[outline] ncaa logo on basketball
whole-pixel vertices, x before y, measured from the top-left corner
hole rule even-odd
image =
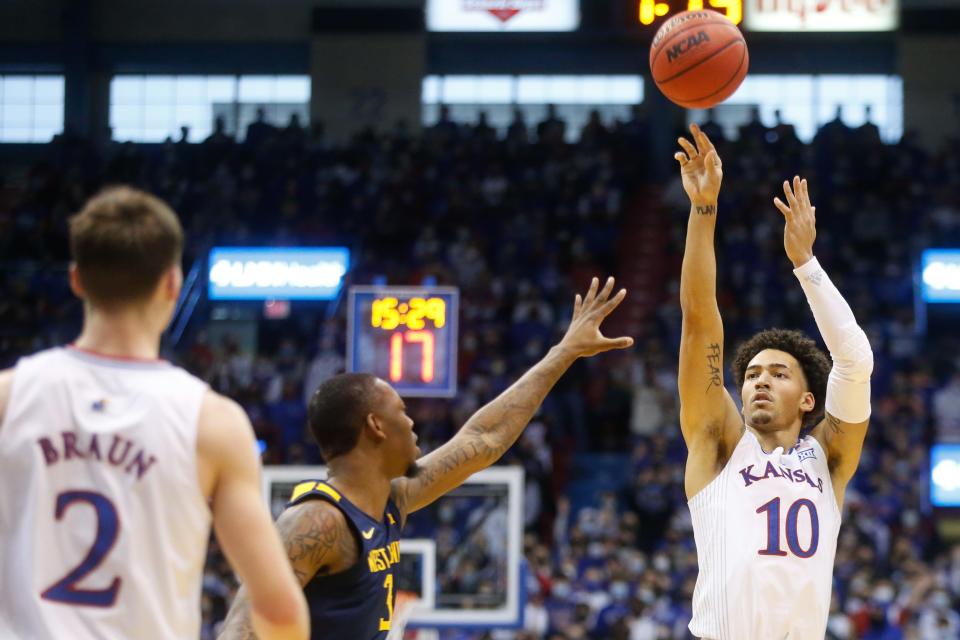
[[[667,59],[670,63],[691,49],[705,42],[709,42],[710,38],[706,32],[702,31],[698,33],[690,36],[686,40],[682,40],[671,47],[667,52]]]

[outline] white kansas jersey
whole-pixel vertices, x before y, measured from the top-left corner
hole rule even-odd
[[[197,422],[206,386],[188,373],[162,361],[127,361],[98,356],[69,347],[48,350],[20,360],[13,375],[12,389],[0,431],[0,610],[0,639],[149,639],[198,638],[200,631],[201,577],[212,517],[198,483],[196,451]]]
[[[804,437],[786,454],[779,447],[771,454],[764,453],[755,435],[746,429],[721,474],[689,501],[699,565],[699,573],[693,598],[693,616],[689,627],[694,636],[714,640],[823,640],[831,601],[833,567],[841,516],[835,497],[824,451],[813,436]]]

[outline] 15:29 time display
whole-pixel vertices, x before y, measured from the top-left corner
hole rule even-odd
[[[399,326],[405,326],[414,330],[420,330],[426,326],[425,319],[431,320],[435,328],[442,328],[446,323],[446,303],[443,298],[433,297],[427,299],[420,297],[413,297],[402,303],[398,297],[389,296],[383,298],[373,299],[371,307],[371,326],[391,331]]]
[[[651,25],[659,18],[683,11],[697,11],[705,9],[713,9],[724,15],[735,24],[739,24],[743,17],[743,0],[638,0],[637,17],[640,23],[644,25]]]

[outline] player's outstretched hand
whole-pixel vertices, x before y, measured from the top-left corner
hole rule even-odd
[[[815,209],[812,205],[809,197],[806,179],[794,176],[792,187],[789,181],[784,181],[783,186],[786,204],[775,196],[773,203],[785,218],[784,239],[785,252],[796,269],[813,258],[813,246],[816,235],[815,214]]]
[[[607,338],[601,333],[600,326],[605,318],[622,302],[626,295],[626,289],[622,289],[611,297],[615,282],[613,277],[608,278],[603,288],[599,290],[599,279],[594,277],[584,298],[578,293],[575,298],[573,316],[566,333],[560,343],[561,347],[568,349],[578,357],[587,357],[610,350],[627,348],[633,345],[633,339],[629,337]]]
[[[674,158],[680,163],[682,184],[693,206],[705,207],[715,206],[722,181],[722,163],[713,144],[696,124],[691,124],[690,129],[695,145],[682,136],[677,140],[683,150],[675,153]],[[716,213],[714,211],[704,213]]]

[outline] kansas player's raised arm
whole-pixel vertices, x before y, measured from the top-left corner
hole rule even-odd
[[[246,587],[252,605],[251,626],[261,638],[306,639],[309,635],[309,622],[305,598],[291,568],[260,492],[260,467],[252,427],[244,412],[236,403],[213,392],[208,392],[201,407],[197,445],[200,483],[211,502],[216,536],[230,564]]]
[[[572,320],[562,340],[549,351],[547,355],[500,395],[475,413],[450,441],[419,460],[417,476],[393,481],[392,496],[404,518],[410,513],[426,506],[464,482],[470,475],[491,465],[498,460],[517,439],[548,393],[563,374],[579,357],[587,357],[613,349],[627,348],[634,343],[630,337],[606,338],[600,331],[601,322],[624,300],[627,291],[622,289],[611,297],[615,283],[611,276],[600,290],[598,278],[594,278],[585,297],[576,295]]]
[[[695,144],[681,137],[678,142],[683,149],[674,155],[680,165],[683,186],[691,201],[680,282],[680,298],[682,321],[678,378],[681,430],[689,451],[685,482],[688,499],[709,483],[726,460],[725,454],[743,428],[737,410],[723,383],[723,327],[716,297],[716,261],[714,245],[714,234],[718,213],[718,197],[722,176],[722,165],[715,149],[707,137],[695,124],[691,128]]]
[[[316,576],[336,574],[353,566],[359,560],[359,551],[356,540],[350,529],[342,512],[331,504],[320,500],[309,500],[285,510],[276,523],[290,564],[302,588]],[[254,640],[255,636],[251,621],[249,596],[245,585],[239,591],[232,604],[220,635],[219,640]]]
[[[838,503],[842,505],[844,490],[858,466],[871,410],[871,392],[870,383],[873,366],[872,349],[865,333],[858,324],[851,308],[814,256],[813,247],[816,235],[816,210],[810,200],[807,181],[795,175],[792,185],[788,180],[783,183],[785,203],[776,197],[773,202],[785,218],[784,247],[807,299],[824,342],[829,349],[833,364],[828,378],[825,402],[826,418],[811,431],[827,452],[831,475]]]

